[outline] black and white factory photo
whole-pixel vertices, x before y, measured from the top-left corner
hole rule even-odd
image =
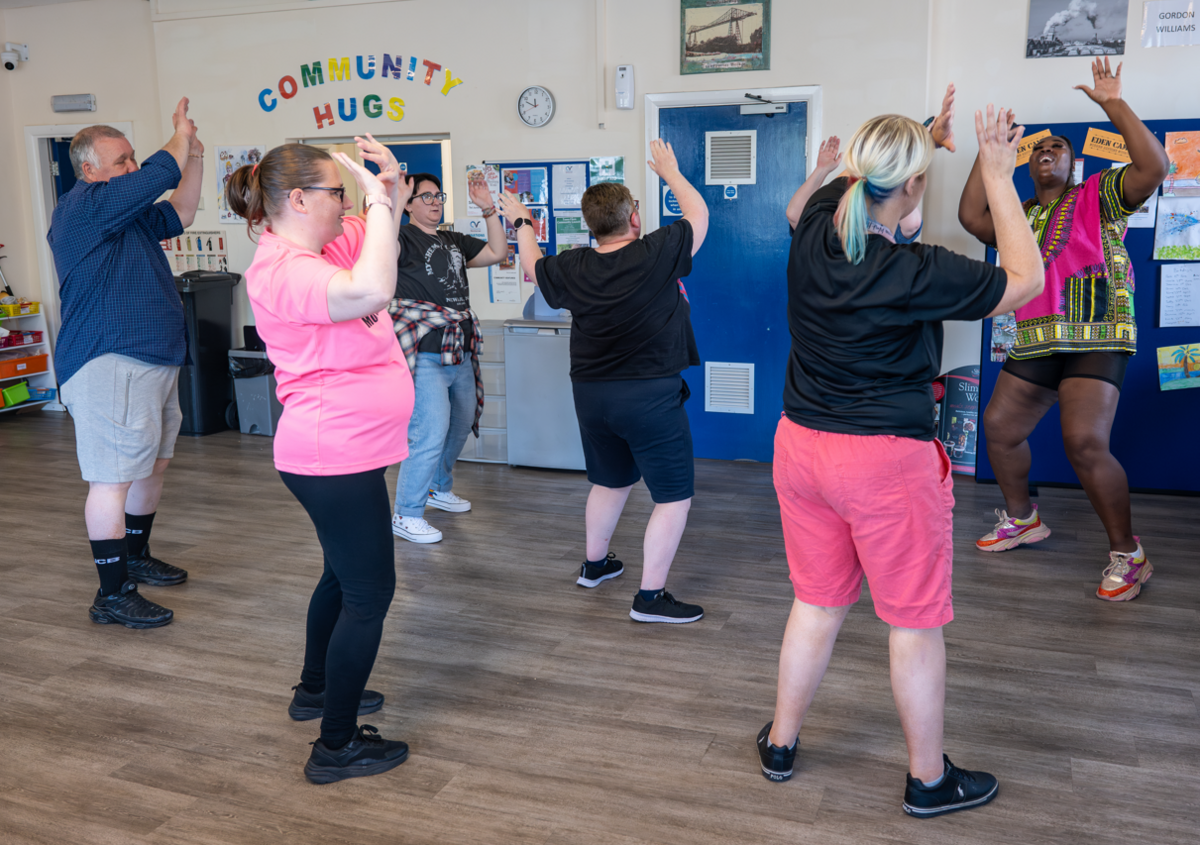
[[[1128,9],[1128,0],[1031,0],[1026,52],[1026,58],[1042,58],[1105,55],[1124,55],[1125,49]]]

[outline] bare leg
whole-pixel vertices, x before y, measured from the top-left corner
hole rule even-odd
[[[936,780],[943,772],[943,730],[946,666],[942,627],[930,629],[908,629],[893,626],[889,637],[892,687],[908,750],[910,775],[925,782]]]
[[[1058,399],[1058,392],[1034,384],[1001,371],[998,377],[995,389],[984,413],[984,431],[986,436],[988,457],[1005,500],[1008,516],[1026,519],[1032,512],[1032,504],[1028,495],[1031,454],[1027,439],[1038,423]]]
[[[1120,394],[1115,385],[1100,379],[1073,377],[1062,380],[1059,391],[1064,446],[1067,455],[1107,533],[1112,551],[1133,552],[1138,546],[1132,535],[1130,496],[1127,477],[1123,468],[1110,452],[1110,433]]]
[[[776,709],[769,741],[777,747],[790,747],[795,740],[811,702],[827,668],[840,627],[849,610],[849,606],[829,608],[807,604],[796,599],[789,617],[780,654]]]
[[[164,474],[170,459],[158,459],[155,463],[152,473],[149,477],[132,482],[125,505],[126,512],[132,515],[148,515],[156,512],[163,487]]]
[[[633,485],[622,488],[607,488],[594,484],[587,500],[585,515],[586,533],[586,550],[587,560],[599,561],[605,558],[608,553],[610,541]]]
[[[641,590],[659,590],[664,588],[668,573],[686,525],[691,502],[691,498],[681,501],[657,504],[649,520],[644,537],[644,558]]]
[[[123,539],[126,535],[125,508],[131,483],[107,483],[91,482],[85,506],[85,520],[90,541]]]

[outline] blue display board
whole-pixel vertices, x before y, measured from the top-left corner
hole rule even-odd
[[[1125,241],[1134,275],[1134,307],[1138,329],[1138,351],[1130,361],[1112,431],[1111,451],[1126,470],[1131,488],[1136,491],[1200,493],[1200,454],[1191,435],[1200,416],[1200,389],[1165,391],[1159,389],[1156,348],[1200,342],[1200,327],[1159,328],[1160,268],[1163,262],[1153,260],[1154,229],[1148,228],[1128,229]],[[1032,455],[1030,483],[1054,486],[1079,486],[1079,481],[1065,454],[1057,405],[1049,411],[1029,439]],[[1002,363],[990,361],[991,319],[984,320],[981,350],[980,408],[985,408],[992,395]],[[1070,139],[1077,152],[1082,150],[1089,127],[1116,133],[1115,127],[1105,122],[1026,126],[1026,137],[1047,128],[1053,133]],[[1146,121],[1160,142],[1167,131],[1200,131],[1200,120]],[[975,477],[980,481],[996,481],[986,452],[986,426],[982,426]],[[1019,196],[1024,200],[1034,195],[1034,186],[1027,167],[1019,167],[1014,179]],[[1112,166],[1110,160],[1085,156],[1085,178]],[[995,252],[988,249],[989,260],[994,260]]]
[[[558,210],[578,210],[579,206],[555,206],[553,202],[555,185],[553,170],[555,166],[566,165],[581,167],[586,189],[590,184],[589,169],[590,159],[565,159],[563,160],[529,161],[485,161],[484,164],[495,166],[503,172],[504,170],[542,168],[546,169],[546,188],[547,194],[545,203],[525,203],[529,208],[546,207],[549,215],[547,240],[539,239],[539,244],[546,249],[546,255],[556,255],[558,246],[554,225],[554,212]],[[502,181],[501,190],[505,188]]]

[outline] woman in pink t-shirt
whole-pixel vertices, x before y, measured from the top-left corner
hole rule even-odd
[[[407,744],[382,739],[371,725],[357,726],[357,716],[380,710],[384,696],[366,689],[395,587],[394,548],[389,526],[390,502],[384,478],[386,467],[407,457],[407,424],[413,408],[413,384],[385,309],[396,288],[398,214],[412,192],[390,151],[370,137],[357,140],[364,158],[380,166],[378,177],[343,155],[292,143],[272,149],[257,166],[236,170],[226,190],[230,208],[247,219],[252,230],[263,224],[255,257],[245,276],[257,326],[275,365],[279,399],[285,407],[274,441],[275,464],[284,482],[309,513],[324,551],[325,569],[308,606],[305,664],[288,713],[297,721],[322,717],[321,733],[304,768],[307,779],[317,784],[385,772],[407,759]],[[366,198],[365,220],[342,214],[351,209],[334,158],[353,173]]]

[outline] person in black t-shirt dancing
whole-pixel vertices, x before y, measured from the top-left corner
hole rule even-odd
[[[951,597],[953,484],[949,459],[936,438],[931,384],[942,361],[942,320],[976,320],[1027,302],[1043,290],[1042,264],[1011,182],[1021,130],[1009,141],[1010,115],[975,117],[992,215],[1005,222],[997,229],[1002,267],[971,260],[936,246],[896,243],[895,228],[920,204],[935,146],[950,146],[951,91],[931,132],[907,118],[890,114],[867,121],[850,140],[845,158],[848,177],[816,191],[797,219],[788,264],[790,352],[783,398],[785,407],[775,440],[774,475],[795,598],[782,645],[775,716],[757,736],[762,774],[774,782],[791,777],[800,727],[827,667],[840,626],[867,578],[876,614],[890,625],[891,685],[908,747],[909,767],[903,809],[921,819],[988,803],[999,789],[993,775],[956,768],[942,752],[946,660],[942,627],[954,617]]]
[[[680,278],[690,273],[692,256],[699,250],[708,229],[708,209],[703,199],[681,174],[669,143],[651,141],[651,167],[674,192],[684,213],[682,219],[641,238],[641,219],[628,188],[615,182],[589,186],[581,202],[584,219],[599,245],[541,258],[527,209],[510,193],[501,193],[501,210],[517,229],[521,265],[552,307],[567,307],[573,315],[570,350],[573,391],[591,489],[586,510],[586,558],[576,584],[590,588],[622,574],[624,565],[609,552],[609,543],[633,484],[643,477],[656,504],[645,533],[642,584],[629,615],[640,622],[687,623],[702,618],[703,608],[676,600],[664,586],[687,520],[694,484],[692,436],[683,404],[690,394],[680,372],[700,362],[690,321],[690,307]]]
[[[507,241],[485,182],[470,182],[469,197],[484,211],[488,242],[457,232],[438,230],[446,197],[439,179],[430,173],[412,175],[413,195],[406,208],[410,222],[400,228],[396,300],[390,310],[413,376],[416,400],[408,431],[410,454],[400,468],[392,526],[393,534],[415,543],[434,543],[443,539],[442,532],[423,519],[426,505],[450,512],[469,512],[472,503],[452,493],[452,470],[470,432],[477,431],[483,396],[478,363],[480,339],[477,319],[470,306],[466,268],[491,266],[507,256]]]

